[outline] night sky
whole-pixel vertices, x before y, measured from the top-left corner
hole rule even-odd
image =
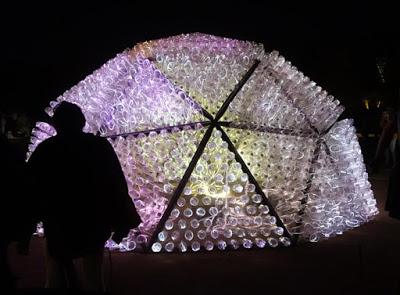
[[[133,47],[135,43],[182,33],[200,32],[263,43],[267,51],[277,50],[314,81],[341,101],[350,111],[360,107],[360,100],[372,95],[378,90],[379,83],[375,60],[377,56],[387,55],[391,60],[398,56],[399,25],[396,19],[394,7],[361,3],[347,4],[342,6],[318,7],[300,3],[295,6],[283,6],[244,1],[242,6],[233,1],[216,5],[211,2],[185,2],[178,4],[154,1],[143,1],[139,4],[128,4],[72,6],[33,4],[29,6],[18,3],[1,11],[2,57],[1,61],[3,81],[1,100],[1,108],[16,108],[26,111],[34,117],[40,116],[42,109],[52,100],[74,85],[124,49]]]

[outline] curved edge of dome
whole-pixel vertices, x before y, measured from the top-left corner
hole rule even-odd
[[[345,119],[334,124],[328,133],[324,136],[320,154],[316,164],[316,169],[309,194],[305,212],[303,218],[303,227],[302,238],[309,241],[314,242],[341,234],[345,231],[359,226],[373,219],[378,213],[377,205],[371,187],[354,127],[351,119]]]

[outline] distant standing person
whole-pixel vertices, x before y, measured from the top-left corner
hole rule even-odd
[[[372,172],[378,172],[380,166],[385,153],[390,148],[390,144],[396,131],[395,112],[391,109],[386,109],[382,114],[381,123],[380,121],[381,132],[376,150],[374,158],[371,164]],[[387,164],[386,162],[385,160],[385,164]]]
[[[37,202],[38,219],[43,221],[46,240],[46,261],[47,275],[46,288],[77,288],[76,274],[73,263],[73,259],[83,257],[84,289],[96,291],[104,291],[102,267],[103,249],[106,241],[114,230],[113,240],[118,243],[127,235],[130,229],[138,226],[141,221],[129,196],[126,182],[118,159],[111,145],[106,139],[82,132],[86,120],[81,110],[77,105],[66,102],[61,102],[54,111],[53,122],[57,135],[46,140],[39,145],[31,156],[28,165],[36,190],[35,198]]]
[[[389,211],[389,216],[395,218],[400,219],[400,96],[397,103],[397,109],[395,115],[395,119],[397,130],[397,138],[395,150],[396,155],[395,158],[395,163],[390,175],[388,188],[387,195],[387,199],[385,207],[385,210]]]

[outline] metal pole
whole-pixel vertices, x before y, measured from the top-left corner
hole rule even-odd
[[[168,205],[163,214],[163,215],[159,221],[158,224],[149,241],[148,250],[155,241],[159,232],[161,231],[165,223],[170,215],[170,213],[176,204],[177,200],[183,191],[187,182],[188,182],[189,178],[197,163],[205,148],[208,141],[212,134],[213,127],[213,123],[207,130],[200,143],[190,163],[177,187],[174,192],[170,200]]]
[[[269,207],[270,213],[273,217],[274,216],[277,220],[276,224],[284,229],[284,234],[288,237],[292,237],[288,231],[286,227],[282,221],[267,197],[265,195],[263,191],[247,166],[245,162],[237,151],[233,144],[226,133],[224,131],[221,127],[217,125],[216,128],[222,132],[222,139],[228,143],[228,146],[229,150],[235,154],[235,160],[240,163],[242,167],[241,166],[242,170],[249,176],[249,181],[255,185],[255,191],[262,196],[264,203]]]
[[[222,126],[232,128],[262,132],[275,134],[297,136],[307,138],[319,138],[317,137],[319,136],[314,133],[298,130],[286,129],[264,126],[260,126],[255,124],[249,123],[242,124],[234,122],[219,122],[219,125]]]
[[[306,206],[308,201],[308,195],[312,185],[312,183],[314,176],[314,168],[320,152],[322,143],[322,138],[319,138],[316,143],[316,146],[313,153],[313,157],[310,165],[309,176],[306,182],[306,187],[303,191],[304,196],[301,200],[301,207],[298,213],[298,214],[300,218],[299,222],[296,223],[296,227],[297,226],[303,227],[303,219],[302,217],[305,211]],[[300,234],[293,234],[294,238],[293,240],[294,244],[297,244]]]
[[[202,126],[206,126],[210,125],[210,121],[199,121],[201,122],[196,122],[184,124],[180,124],[172,126],[163,127],[152,129],[138,131],[125,133],[118,134],[114,135],[108,135],[103,137],[107,138],[126,137],[131,135],[132,136],[136,136],[140,134],[148,135],[149,133],[153,132],[157,132],[157,133],[163,130],[170,132],[175,128],[179,128],[179,129],[183,128],[187,126],[191,127],[195,127],[197,124],[201,124]]]
[[[223,116],[229,105],[236,96],[237,94],[248,80],[255,70],[259,64],[261,60],[255,60],[255,61],[251,67],[235,87],[223,104],[217,113],[215,117],[215,121],[217,121]]]

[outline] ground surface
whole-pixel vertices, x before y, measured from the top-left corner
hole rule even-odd
[[[388,178],[384,175],[377,175],[370,178],[380,211],[375,220],[338,237],[314,244],[302,244],[292,248],[280,249],[268,249],[253,251],[239,251],[185,254],[163,254],[111,253],[112,271],[110,276],[110,262],[106,253],[106,281],[111,294],[283,294],[364,294],[400,294],[400,221],[390,218],[383,208]],[[26,257],[16,255],[14,249],[10,249],[10,258],[13,270],[19,278],[18,288],[41,288],[44,284],[44,274],[43,239],[33,238],[30,255]]]

